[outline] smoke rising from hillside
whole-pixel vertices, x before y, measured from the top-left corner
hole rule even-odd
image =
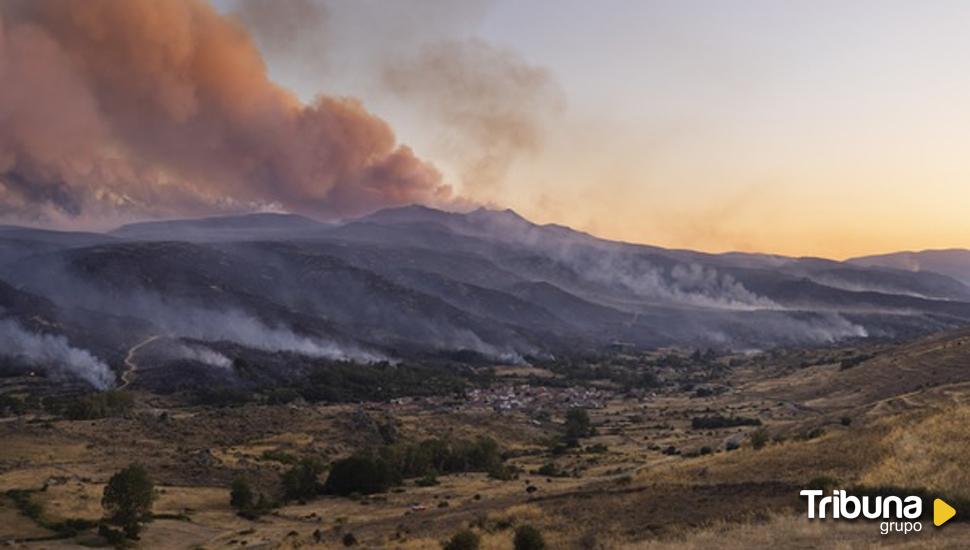
[[[76,220],[104,216],[153,217],[255,209],[283,209],[324,217],[352,215],[380,207],[416,202],[443,203],[451,196],[436,169],[399,144],[389,126],[352,99],[321,96],[308,105],[268,79],[265,64],[246,31],[234,19],[224,17],[202,1],[103,0],[94,2],[12,0],[0,6],[0,165],[0,217],[42,220]]]
[[[72,347],[64,336],[29,332],[17,322],[9,319],[0,321],[0,354],[22,360],[33,366],[58,372],[65,372],[80,378],[98,389],[105,389],[114,385],[115,377],[107,365],[85,350]]]
[[[177,356],[181,358],[200,362],[204,364],[216,367],[228,369],[232,366],[232,362],[227,356],[203,346],[180,344],[175,351]]]

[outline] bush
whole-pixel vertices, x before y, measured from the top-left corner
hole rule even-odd
[[[319,460],[307,458],[302,460],[282,475],[281,481],[283,496],[285,500],[295,500],[311,498],[317,495],[321,489],[318,478],[325,468]]]
[[[586,448],[585,450],[590,453],[602,454],[608,452],[608,447],[602,443],[598,443],[593,445]]]
[[[237,407],[254,400],[255,395],[241,388],[230,386],[218,386],[214,387],[204,386],[195,391],[192,400],[195,404],[199,405],[222,408]]]
[[[727,417],[717,415],[705,417],[696,417],[692,418],[691,425],[693,429],[716,429],[743,426],[760,426],[761,422],[759,419],[742,417]]]
[[[73,420],[89,420],[120,416],[131,410],[134,404],[132,396],[127,392],[119,390],[109,390],[75,397],[62,404],[63,415],[67,418]]]
[[[841,425],[848,427],[852,424],[852,418],[847,416],[843,416],[840,420]]]
[[[797,436],[796,439],[802,441],[806,441],[819,438],[825,434],[825,429],[818,427],[802,433]]]
[[[251,509],[254,503],[254,494],[248,482],[242,477],[236,477],[232,483],[230,493],[230,505],[235,509],[240,512]]]
[[[331,494],[348,495],[353,493],[368,494],[383,492],[402,483],[404,479],[419,478],[418,486],[429,486],[437,483],[436,476],[440,474],[471,472],[487,472],[491,478],[509,479],[513,473],[503,462],[502,453],[497,443],[490,438],[482,437],[474,440],[452,439],[430,439],[415,443],[399,443],[383,446],[371,452],[359,453],[335,463],[324,486],[324,491]]]
[[[132,464],[111,477],[104,490],[101,503],[106,512],[106,520],[110,523],[120,526],[128,539],[137,539],[142,523],[151,519],[152,506],[156,496],[154,484],[145,468],[138,464]]]
[[[443,546],[443,550],[477,550],[480,548],[481,542],[480,536],[474,532],[466,529],[458,532],[446,543]]]
[[[752,432],[750,436],[750,440],[753,448],[759,450],[765,447],[770,440],[770,437],[767,431],[763,428],[759,428]]]
[[[833,490],[841,488],[841,482],[836,478],[828,476],[819,476],[809,481],[807,488],[811,490],[821,490],[827,493]]]
[[[106,540],[108,544],[117,548],[123,548],[126,546],[125,535],[122,531],[110,528],[105,522],[98,525],[98,534]]]
[[[15,396],[3,394],[5,395],[0,395],[0,414],[4,414],[21,415],[27,411],[27,406],[24,400]]]
[[[365,495],[384,492],[401,481],[399,474],[382,458],[363,454],[349,457],[335,462],[323,487],[324,492],[345,496],[355,493]]]
[[[259,493],[258,498],[246,479],[242,477],[237,477],[232,484],[230,492],[230,503],[233,508],[236,509],[239,516],[249,519],[255,519],[270,510],[273,506],[263,493]]]
[[[573,440],[588,436],[591,430],[591,422],[587,411],[582,408],[572,408],[567,413],[564,425],[565,437],[568,439]]]
[[[840,370],[845,370],[853,368],[874,357],[874,354],[863,354],[844,359],[840,363]]]
[[[439,483],[436,476],[432,473],[418,479],[415,483],[418,487],[429,487],[438,485]]]
[[[516,529],[514,539],[514,550],[544,550],[546,546],[543,536],[538,529],[530,525],[523,525]]]
[[[554,462],[547,462],[535,472],[539,475],[549,477],[559,477],[565,475]]]
[[[299,460],[295,455],[278,449],[266,450],[261,455],[261,459],[275,461],[288,465],[298,464]]]

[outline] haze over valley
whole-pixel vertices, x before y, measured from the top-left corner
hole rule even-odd
[[[463,214],[408,205],[337,223],[322,223],[296,215],[264,214],[129,224],[107,233],[72,233],[5,226],[0,232],[4,307],[3,337],[18,344],[4,354],[7,367],[77,378],[103,389],[117,384],[128,349],[149,337],[162,338],[143,351],[159,354],[161,373],[169,362],[228,383],[248,384],[232,367],[232,360],[270,353],[366,363],[463,357],[474,362],[520,364],[588,351],[674,347],[736,351],[894,340],[961,326],[970,320],[970,288],[951,274],[819,259],[750,254],[708,254],[609,241],[561,226],[533,224],[512,211],[478,209]],[[64,354],[38,353],[29,342],[29,333],[58,342]],[[273,367],[259,382],[291,382],[303,374]],[[185,382],[162,376],[152,382],[170,390]]]

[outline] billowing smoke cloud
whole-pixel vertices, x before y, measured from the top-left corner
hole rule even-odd
[[[31,365],[57,372],[65,372],[80,378],[98,389],[105,389],[114,385],[115,377],[107,365],[85,350],[72,347],[64,336],[30,332],[13,320],[0,320],[0,354],[19,360]]]
[[[563,97],[557,84],[545,69],[529,64],[514,52],[497,48],[483,41],[473,39],[464,41],[443,41],[424,45],[414,56],[391,59],[383,69],[383,80],[388,89],[420,109],[431,119],[444,126],[451,155],[459,159],[463,184],[471,193],[500,182],[518,155],[537,153],[542,149],[545,119],[562,109]]]
[[[283,209],[325,217],[357,214],[383,206],[415,202],[441,203],[451,194],[434,167],[420,160],[406,147],[398,145],[389,126],[354,100],[320,96],[309,106],[269,80],[263,60],[243,27],[201,1],[107,0],[76,2],[69,0],[11,0],[0,5],[0,168],[0,216],[60,220],[106,216],[144,217],[255,209]]]
[[[374,100],[400,106],[420,120],[422,132],[428,134],[436,157],[452,168],[463,183],[463,189],[479,199],[495,199],[508,171],[518,159],[541,152],[548,124],[564,108],[564,94],[550,72],[525,60],[515,51],[497,47],[474,36],[490,5],[485,1],[412,0],[343,2],[323,0],[299,0],[280,3],[238,0],[233,4],[235,13],[252,33],[263,51],[272,59],[274,70],[299,82],[320,77],[320,85],[342,85],[365,93]]]

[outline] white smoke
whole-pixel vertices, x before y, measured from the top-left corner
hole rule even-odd
[[[156,315],[154,320],[173,335],[202,340],[215,341],[231,341],[251,348],[275,352],[282,351],[296,353],[312,357],[368,363],[372,363],[386,360],[384,356],[349,345],[340,344],[318,337],[298,334],[288,327],[281,325],[271,326],[247,314],[233,310],[220,312],[198,309],[179,308],[177,315]],[[219,359],[209,356],[210,361],[202,361],[218,366]],[[162,309],[155,312],[162,313]]]
[[[487,343],[471,330],[463,329],[455,329],[448,340],[447,344],[443,345],[446,349],[463,350],[468,350],[473,351],[491,359],[502,363],[521,366],[529,364],[521,354],[508,346],[501,348]]]
[[[22,360],[29,364],[48,369],[65,371],[80,378],[100,390],[106,389],[115,385],[115,377],[107,365],[85,350],[72,347],[64,336],[30,332],[15,321],[7,319],[0,321],[0,354]]]
[[[211,366],[228,369],[232,366],[232,362],[228,357],[209,348],[201,346],[192,346],[182,344],[176,352],[181,358],[196,361]]]
[[[737,310],[782,309],[773,301],[750,291],[730,275],[695,263],[679,264],[668,270],[660,268],[648,261],[629,254],[595,254],[586,262],[573,265],[575,271],[589,281],[609,285],[618,285],[640,297],[700,307]]]

